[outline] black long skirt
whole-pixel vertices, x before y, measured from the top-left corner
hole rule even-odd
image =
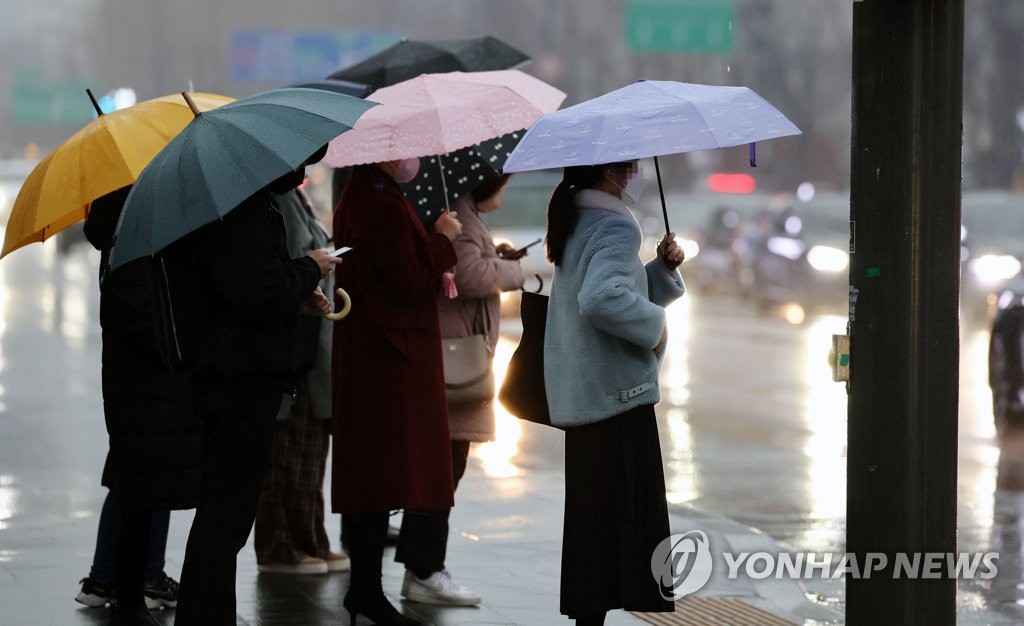
[[[651,573],[651,560],[655,547],[670,534],[662,462],[654,406],[644,405],[593,424],[566,429],[565,444],[566,490],[561,575],[561,613],[574,619],[621,608],[643,612],[670,612],[674,610],[673,601],[662,599],[658,582]]]

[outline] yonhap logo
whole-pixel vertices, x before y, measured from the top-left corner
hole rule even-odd
[[[700,590],[709,582],[716,557],[725,568],[720,570],[723,579],[758,581],[770,578],[798,580],[823,579],[863,579],[886,577],[897,579],[972,579],[989,580],[997,576],[999,553],[902,553],[827,553],[772,551],[744,552],[722,552],[713,559],[707,534],[699,530],[692,530],[683,534],[674,534],[661,541],[654,550],[651,560],[651,573],[659,587],[659,593],[666,600],[677,600]]]
[[[658,582],[660,595],[666,600],[677,600],[703,588],[710,578],[712,569],[712,559],[708,537],[703,531],[695,530],[682,534],[672,535],[661,541],[653,552],[651,563],[651,573]]]

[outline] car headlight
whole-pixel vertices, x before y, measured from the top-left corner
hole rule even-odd
[[[823,272],[840,272],[846,270],[849,265],[849,257],[848,253],[840,249],[828,246],[816,245],[811,248],[807,255],[808,262],[815,270]]]
[[[985,284],[994,285],[1007,281],[1019,274],[1022,268],[1021,262],[1015,256],[990,254],[978,257],[969,262],[969,268],[976,279]]]
[[[769,237],[766,243],[766,247],[771,253],[794,261],[798,259],[803,255],[806,246],[804,242],[793,238],[779,236]]]

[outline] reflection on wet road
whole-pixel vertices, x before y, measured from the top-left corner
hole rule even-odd
[[[767,532],[794,549],[822,552],[843,550],[846,495],[846,390],[832,381],[826,359],[832,333],[843,333],[846,317],[790,310],[760,314],[739,300],[703,298],[691,294],[669,308],[670,338],[663,374],[663,401],[658,409],[669,500],[673,503],[723,515]],[[95,416],[100,414],[98,296],[95,272],[99,256],[83,247],[62,258],[49,243],[20,249],[0,263],[0,434],[7,443],[0,458],[0,539],[27,510],[40,525],[95,514],[99,501],[96,477],[106,452],[101,445],[83,445],[72,433],[96,430]],[[987,328],[963,328],[961,351],[959,533],[962,551],[1000,551],[999,574],[993,581],[964,581],[960,586],[960,616],[988,607],[1024,623],[1024,575],[1021,570],[1021,538],[1024,533],[1024,441],[1007,443],[1002,451],[995,441],[987,379]],[[532,470],[561,470],[564,439],[559,431],[521,422],[499,409],[497,441],[473,447],[473,455],[488,476],[529,479]],[[495,364],[500,378],[518,339],[518,321],[505,319]],[[522,480],[495,481],[501,499],[514,499],[523,487]],[[14,559],[19,547],[0,542],[0,563]]]
[[[670,335],[668,354],[662,373],[663,400],[658,408],[669,502],[720,514],[761,529],[793,549],[820,552],[843,552],[845,543],[847,398],[845,384],[833,382],[827,360],[832,335],[845,332],[846,315],[812,314],[785,308],[766,315],[739,300],[703,298],[686,296],[669,309]],[[1000,551],[999,576],[993,581],[962,581],[959,593],[961,620],[973,610],[1004,608],[1012,619],[1024,618],[1024,576],[1021,572],[1021,537],[1024,532],[1024,441],[1000,454],[991,417],[991,398],[987,382],[988,328],[965,328],[962,333],[958,534],[961,551]],[[499,415],[499,441],[477,449],[477,453],[497,475],[513,475],[536,466],[560,468],[562,461],[561,434],[504,415]],[[508,359],[517,339],[516,320],[507,320],[498,362]]]

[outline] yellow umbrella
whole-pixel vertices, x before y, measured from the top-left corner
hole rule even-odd
[[[180,93],[149,100],[108,114],[101,114],[44,158],[27,177],[15,201],[7,226],[0,258],[14,250],[35,241],[43,241],[86,216],[91,202],[108,193],[134,183],[143,169],[195,116]],[[198,93],[190,95],[200,111],[209,110],[230,102],[235,99],[213,94]]]

